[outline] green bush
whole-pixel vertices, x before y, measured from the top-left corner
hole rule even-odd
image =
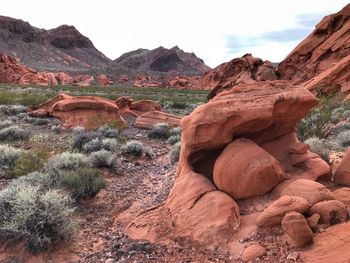
[[[134,140],[132,140],[128,142],[123,146],[122,145],[121,150],[123,154],[129,154],[135,156],[141,156],[143,153],[144,146],[143,145],[141,142]]]
[[[71,194],[74,199],[78,199],[82,198],[95,196],[98,192],[106,186],[106,181],[100,176],[100,172],[96,169],[90,168],[80,168],[80,169],[69,171],[62,171],[58,173],[59,174],[51,179],[54,181],[57,187],[61,187],[67,190]]]
[[[83,150],[83,146],[93,140],[96,139],[100,138],[101,134],[98,132],[89,132],[79,131],[81,132],[76,132],[76,134],[73,140],[73,146],[72,144],[73,149],[78,149],[76,150],[82,151]]]
[[[0,178],[5,176],[9,170],[12,170],[15,166],[16,162],[20,156],[22,152],[22,151],[13,147],[6,145],[0,145]]]
[[[350,130],[345,130],[347,131],[344,131],[338,134],[336,138],[336,142],[340,147],[345,148],[349,147],[350,145]]]
[[[43,149],[39,151],[35,151],[21,152],[21,153],[19,157],[16,161],[14,166],[12,170],[11,168],[6,174],[7,177],[18,177],[23,176],[38,170],[42,168],[44,164],[48,157],[48,152]]]
[[[91,166],[90,161],[88,157],[82,154],[78,153],[73,153],[65,152],[54,156],[46,163],[45,168],[49,173],[56,173],[60,171],[69,171],[76,170],[80,168],[90,167]]]
[[[89,156],[92,167],[100,168],[105,167],[110,167],[112,163],[116,156],[113,152],[108,151],[104,150],[101,150],[91,153]]]
[[[167,141],[167,143],[173,145],[178,142],[181,141],[181,135],[173,135],[169,137]]]
[[[76,224],[72,217],[74,210],[72,206],[73,202],[71,198],[58,190],[46,189],[21,182],[15,180],[6,188],[0,192],[0,234],[3,240],[10,242],[17,242],[24,241],[28,249],[33,252],[38,252],[47,248],[52,244],[68,238],[73,234]]]
[[[166,139],[170,136],[169,125],[170,124],[164,123],[159,123],[155,125],[154,125],[153,129],[149,131],[148,136],[149,138],[156,139]]]
[[[29,138],[30,136],[30,132],[17,126],[11,126],[0,130],[0,140],[4,141],[25,140]]]
[[[312,137],[305,140],[305,143],[309,145],[310,147],[310,151],[320,155],[320,157],[328,163],[330,162],[329,156],[331,151],[336,149],[336,146],[329,141],[325,139],[321,139],[316,137]]]
[[[181,143],[179,142],[175,144],[174,144],[169,154],[169,159],[171,163],[172,164],[173,164],[179,161],[180,154],[181,148]]]
[[[117,129],[110,128],[109,126],[104,126],[100,127],[97,131],[98,132],[100,132],[103,137],[106,138],[116,138],[118,136],[119,132]]]
[[[17,114],[26,112],[28,108],[26,106],[20,105],[0,105],[0,112],[1,112],[7,115],[17,115]]]

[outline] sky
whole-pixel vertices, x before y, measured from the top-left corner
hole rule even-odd
[[[250,52],[256,57],[275,62],[283,60],[301,40],[311,33],[315,26],[324,16],[341,10],[349,1],[339,0],[209,0],[71,0],[3,0],[1,4],[0,15],[21,19],[28,22],[33,26],[40,28],[51,29],[63,24],[74,25],[81,33],[89,38],[99,50],[111,59],[115,59],[126,52],[140,48],[152,49],[161,46],[170,48],[176,45],[188,52],[193,52],[199,57],[203,59],[207,65],[213,67]]]

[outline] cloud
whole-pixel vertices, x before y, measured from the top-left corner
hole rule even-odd
[[[256,56],[271,53],[273,55],[264,59],[281,60],[281,57],[277,59],[276,53],[282,53],[278,51],[285,50],[285,46],[292,47],[301,41],[309,35],[317,24],[325,15],[325,13],[309,13],[307,14],[301,14],[296,16],[294,25],[290,28],[286,28],[282,30],[278,30],[263,32],[259,34],[251,35],[226,35],[226,48],[227,52],[226,56],[233,58],[237,56],[241,56],[246,53],[251,53]],[[279,49],[274,52],[267,52],[263,49],[268,49],[272,46]],[[260,54],[254,54],[254,51],[258,51]]]

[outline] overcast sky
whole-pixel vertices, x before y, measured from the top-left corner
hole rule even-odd
[[[324,16],[339,11],[349,2],[343,0],[236,0],[104,0],[2,0],[0,14],[27,21],[32,25],[40,28],[51,29],[63,24],[73,25],[83,34],[91,39],[95,46],[107,56],[114,59],[126,52],[139,48],[153,49],[159,46],[170,48],[176,45],[188,52],[193,52],[205,61],[209,66],[213,67],[249,52],[255,56],[275,62],[281,61],[303,39],[312,31],[314,27]]]

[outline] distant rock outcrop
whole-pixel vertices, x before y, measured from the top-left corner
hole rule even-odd
[[[126,53],[121,56],[114,61],[115,64],[118,64],[126,67],[132,69],[148,71],[166,72],[175,71],[182,74],[202,74],[211,69],[204,62],[193,53],[189,53],[182,50],[176,46],[168,50],[162,46],[152,50],[144,49],[140,49]]]
[[[331,85],[335,87],[341,87],[342,91],[346,92],[350,92],[350,13],[350,3],[337,13],[324,17],[320,23],[316,26],[315,30],[294,49],[278,66],[278,73],[280,78],[288,80],[295,84],[302,84],[309,89],[320,88],[323,86]]]

